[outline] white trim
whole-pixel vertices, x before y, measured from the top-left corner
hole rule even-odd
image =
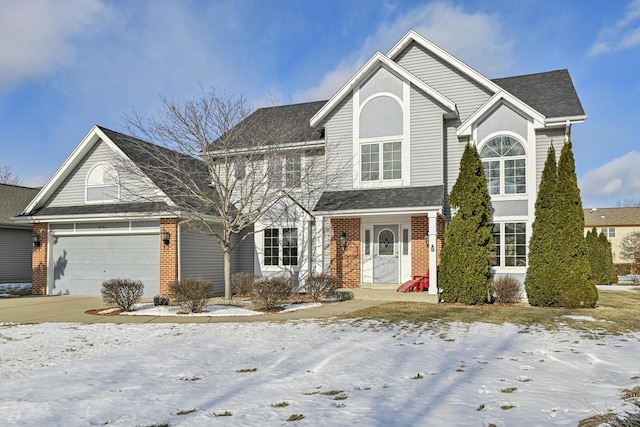
[[[576,124],[583,123],[587,119],[587,115],[581,115],[577,116],[572,116],[558,117],[548,118],[545,123],[545,127],[554,127],[565,126],[569,121],[569,124]]]
[[[96,230],[80,231],[54,230],[50,231],[50,235],[54,237],[86,236],[95,236],[118,235],[159,235],[160,227],[156,228],[149,228],[147,229],[143,228],[136,230],[131,229],[127,230]]]
[[[411,28],[407,34],[390,49],[387,55],[391,60],[395,61],[400,53],[414,41],[428,51],[434,54],[444,61],[448,63],[481,85],[495,93],[501,90],[499,86],[486,77],[441,48],[428,40]]]
[[[278,145],[265,145],[260,147],[256,147],[233,149],[208,151],[201,154],[204,156],[216,157],[217,155],[228,156],[242,155],[248,153],[252,154],[259,153],[267,153],[271,152],[275,149],[277,149],[278,153],[284,153],[288,151],[295,151],[302,148],[306,149],[321,148],[325,147],[325,140],[314,140],[309,141],[290,143],[285,143]]]
[[[149,214],[141,213],[125,213],[115,217],[113,213],[105,214],[85,214],[63,215],[32,216],[28,217],[20,217],[19,223],[44,223],[42,222],[53,223],[80,222],[92,222],[97,219],[100,219],[106,221],[120,221],[127,220],[129,221],[151,219],[172,218],[180,217],[179,213],[173,212],[154,212]]]
[[[387,70],[392,72],[395,76],[410,82],[422,90],[449,110],[449,112],[457,112],[457,108],[455,103],[402,67],[378,51],[359,69],[356,73],[326,104],[311,118],[310,123],[311,127],[316,127],[339,103],[347,94],[356,89],[359,84],[379,67],[384,66]]]
[[[103,161],[95,164],[90,168],[85,178],[84,190],[85,196],[85,204],[101,204],[118,203],[120,202],[121,192],[120,177],[115,167],[107,162]],[[108,173],[115,173],[115,177],[118,181],[115,185],[110,185],[103,183],[99,185],[95,184],[90,185],[88,181],[91,175],[97,167],[103,167],[103,174],[106,169],[113,169]],[[117,196],[113,199],[104,200],[88,201],[88,188],[98,188],[113,187],[113,186],[117,187]]]
[[[494,112],[497,107],[503,104],[512,109],[517,110],[527,116],[528,120],[533,122],[535,129],[543,128],[545,124],[545,116],[505,91],[501,90],[487,100],[482,106],[471,115],[457,128],[456,133],[458,137],[471,136],[473,125],[475,124]]]
[[[397,208],[371,209],[358,209],[338,211],[316,211],[318,215],[323,215],[330,219],[337,218],[359,216],[386,215],[394,214],[407,215],[424,214],[430,212],[436,212],[441,215],[442,210],[442,206],[430,206],[432,207],[416,208],[405,208],[407,207]]]
[[[478,153],[482,162],[500,160],[500,193],[496,194],[490,195],[492,201],[498,201],[520,199],[524,200],[529,199],[530,189],[529,184],[531,180],[530,160],[531,156],[529,153],[532,152],[535,160],[535,147],[530,148],[527,141],[523,141],[523,136],[511,131],[496,131],[487,136],[477,145]],[[504,193],[504,159],[521,159],[525,158],[525,193],[518,193],[508,194]],[[500,136],[506,136],[514,139],[521,144],[525,151],[525,155],[512,156],[488,157],[483,159],[480,154],[481,148],[493,139]],[[535,165],[533,171],[533,183],[536,180]]]

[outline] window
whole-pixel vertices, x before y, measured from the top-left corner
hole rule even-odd
[[[610,238],[615,237],[615,227],[603,227],[602,226],[601,231],[606,237]]]
[[[264,265],[279,265],[279,229],[265,229],[264,234]]]
[[[398,141],[394,142],[389,142],[366,144],[361,144],[361,181],[379,181],[381,175],[383,180],[396,180],[402,178],[402,143]],[[380,162],[380,150],[382,146],[382,162]]]
[[[264,231],[264,266],[294,266],[298,265],[298,232],[297,228],[285,228],[281,229],[275,228],[271,228]]]
[[[89,171],[86,181],[86,202],[91,203],[96,203],[113,202],[119,200],[119,181],[117,172],[113,167],[106,164],[98,164]]]
[[[526,154],[523,145],[514,138],[507,136],[500,136],[492,139],[484,145],[480,152],[490,195],[505,195],[522,194],[526,193]]]
[[[298,264],[298,245],[297,228],[283,228],[283,247],[282,264],[286,266],[294,266]]]
[[[302,156],[298,154],[290,154],[292,155],[280,156],[275,156],[270,159],[268,172],[269,176],[269,188],[274,189],[283,188],[283,184],[288,188],[299,188],[301,184]]]
[[[365,255],[370,255],[371,251],[371,231],[372,230],[368,229],[366,230],[365,231],[365,247],[364,249]]]
[[[242,179],[246,178],[246,162],[247,162],[245,158],[237,158],[233,161],[235,176],[236,179]]]
[[[402,251],[403,255],[408,255],[409,251],[409,230],[405,228],[402,231],[403,243],[403,247]]]
[[[383,256],[391,256],[395,255],[395,247],[394,249],[395,236],[393,232],[389,229],[385,229],[379,232],[378,239],[378,255]]]
[[[504,223],[496,223],[492,224],[492,232],[494,240],[494,247],[491,253],[491,261],[493,266],[502,267],[525,267],[527,262],[526,257],[526,223],[522,222],[506,222]]]

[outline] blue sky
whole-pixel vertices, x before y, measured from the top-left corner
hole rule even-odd
[[[135,111],[151,115],[160,108],[160,94],[178,100],[197,95],[202,87],[216,86],[235,94],[243,94],[257,107],[263,106],[271,94],[284,103],[328,99],[376,50],[386,53],[411,27],[489,78],[502,77],[568,68],[589,119],[573,128],[574,151],[584,207],[615,206],[617,200],[640,199],[640,147],[633,134],[640,117],[640,1],[569,1],[543,0],[495,1],[335,0],[123,1],[97,0],[5,0],[0,3],[0,166],[10,166],[28,186],[43,186],[95,123],[122,131],[123,115]]]

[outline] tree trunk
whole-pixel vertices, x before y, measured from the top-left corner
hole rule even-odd
[[[228,302],[232,300],[231,283],[231,252],[230,248],[226,247],[227,248],[223,248],[224,258],[224,271],[225,293],[225,298]]]

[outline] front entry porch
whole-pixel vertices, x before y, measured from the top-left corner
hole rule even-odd
[[[438,304],[438,298],[437,294],[431,294],[427,292],[414,292],[408,293],[396,292],[397,285],[379,285],[361,284],[361,287],[357,288],[343,288],[338,290],[338,292],[351,292],[355,300],[381,301],[396,302],[420,302]]]

